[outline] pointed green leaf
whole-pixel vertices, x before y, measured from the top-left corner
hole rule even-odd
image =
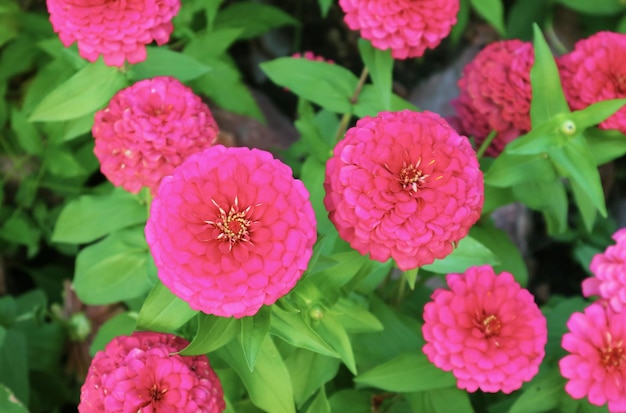
[[[108,194],[100,195],[85,195],[73,200],[66,204],[58,218],[52,236],[52,241],[78,244],[90,242],[110,233],[123,228],[145,222],[147,215],[146,206],[141,204],[138,197],[127,192],[120,188],[116,188]]]
[[[596,128],[589,128],[583,132],[596,164],[597,165],[602,165],[620,157],[626,153],[626,135],[616,130],[603,130]]]
[[[534,128],[550,120],[560,113],[569,113],[569,107],[566,101],[561,84],[558,70],[552,53],[538,25],[534,23],[533,27],[534,35],[534,50],[535,60],[531,70],[530,76],[532,88],[532,97],[530,113],[531,119],[531,123]]]
[[[487,264],[496,265],[500,263],[497,257],[486,247],[475,239],[470,236],[465,236],[458,244],[452,253],[442,259],[436,261],[432,264],[423,266],[422,268],[432,272],[445,274],[454,273],[462,273],[468,268],[472,266]]]
[[[135,227],[114,232],[102,240],[81,250],[77,256],[74,280],[72,285],[78,296],[84,303],[94,305],[109,304],[140,296],[152,287],[152,283],[148,276],[146,264],[149,254],[142,227]]]
[[[347,333],[337,316],[327,311],[321,320],[313,320],[311,326],[323,340],[331,346],[331,348],[339,354],[343,362],[353,374],[357,374],[356,366],[351,343]]]
[[[4,339],[0,347],[0,382],[8,386],[19,400],[29,400],[30,387],[29,386],[28,372],[29,364],[27,356],[27,342],[23,333],[16,329],[5,329]]]
[[[259,65],[263,71],[275,84],[288,88],[294,93],[303,98],[317,104],[330,111],[340,113],[351,113],[352,105],[351,98],[355,91],[358,80],[350,71],[338,65],[325,62],[294,58],[279,58]]]
[[[127,76],[136,81],[161,76],[171,76],[177,78],[179,81],[184,82],[194,79],[210,71],[210,67],[188,55],[170,50],[164,47],[147,47],[147,58],[142,62],[130,66]]]
[[[558,2],[572,9],[582,13],[594,15],[612,15],[624,10],[624,3],[619,0],[597,0],[593,1],[585,0],[555,0]]]
[[[361,57],[367,68],[372,79],[374,86],[378,92],[378,95],[384,110],[391,110],[392,84],[392,79],[394,60],[391,55],[391,50],[384,51],[373,47],[369,41],[360,38],[358,44]]]
[[[526,413],[530,411],[539,413],[551,410],[557,408],[564,392],[565,379],[561,375],[558,368],[553,368],[551,371],[540,379],[533,381],[529,386],[525,387],[520,397],[514,403],[508,413]]]
[[[574,197],[576,203],[583,220],[585,227],[590,234],[592,232],[597,215],[597,211],[593,201],[590,197],[590,194],[583,188],[574,181],[572,180],[570,184]]]
[[[566,120],[565,115],[560,115],[544,123],[539,126],[535,127],[528,133],[519,137],[507,145],[504,152],[511,155],[542,155],[552,148],[562,146],[567,143],[568,137],[561,132],[560,127],[563,121]]]
[[[456,412],[473,413],[474,411],[467,392],[455,387],[450,388],[432,389],[431,390],[412,393],[404,395],[410,405],[413,412],[422,412],[443,413]]]
[[[289,374],[282,358],[270,336],[266,336],[260,348],[254,372],[250,371],[246,362],[241,356],[243,349],[240,344],[239,340],[233,340],[219,350],[218,354],[239,376],[248,392],[250,399],[256,406],[265,411],[275,413],[295,413],[295,409],[292,386]]]
[[[416,280],[418,276],[418,272],[419,268],[415,268],[410,270],[404,271],[403,275],[405,279],[409,285],[412,291],[415,287]]]
[[[271,319],[271,308],[268,306],[263,306],[256,315],[243,318],[241,324],[241,340],[244,356],[249,369],[253,371],[260,348],[269,330]]]
[[[589,197],[593,204],[603,216],[607,215],[602,186],[599,173],[590,150],[582,133],[570,139],[567,145],[561,148],[555,148],[549,151],[549,156],[559,170],[562,171],[588,193]]]
[[[359,304],[356,300],[342,297],[338,301],[332,308],[330,311],[336,314],[347,331],[354,333],[363,333],[374,332],[383,330],[383,326],[378,319],[361,304]]]
[[[139,329],[164,332],[170,332],[175,330],[187,322],[199,312],[191,309],[187,303],[176,296],[159,280],[153,288],[144,302],[139,313],[137,324]]]
[[[582,110],[574,112],[569,115],[575,124],[578,131],[580,131],[599,124],[608,118],[620,109],[626,104],[626,99],[614,99],[610,100],[606,100],[595,103]]]
[[[243,29],[241,36],[242,40],[255,37],[273,28],[288,25],[298,25],[299,21],[283,11],[279,8],[266,4],[249,1],[232,4],[218,13],[214,22],[214,29],[234,28]]]
[[[366,84],[362,88],[357,101],[353,108],[353,114],[358,117],[375,116],[380,112],[386,110],[382,100],[380,99],[379,92],[375,86]],[[391,111],[398,111],[406,109],[417,111],[418,109],[415,105],[395,94],[391,94]]]
[[[7,387],[0,382],[0,411],[4,413],[28,413],[27,409],[21,401],[17,399],[13,392]]]
[[[542,180],[551,180],[555,179],[556,175],[554,168],[547,156],[543,154],[527,155],[514,155],[504,152],[497,157],[485,175],[485,184],[497,187],[509,187],[517,184],[523,182],[537,179]]]
[[[136,328],[137,324],[136,313],[123,312],[123,313],[118,314],[106,321],[98,330],[94,339],[89,348],[89,353],[92,357],[99,351],[104,350],[105,346],[114,338],[121,335],[130,335]]]
[[[185,356],[203,354],[215,351],[232,341],[240,330],[240,325],[241,321],[233,318],[219,317],[202,313],[198,313],[198,328],[195,336],[189,345],[179,353]],[[241,354],[238,358],[242,359]]]
[[[474,10],[482,17],[502,36],[504,36],[504,13],[502,0],[471,0],[471,4]]]
[[[293,387],[295,400],[298,407],[301,407],[315,392],[318,388],[323,388],[324,384],[332,380],[338,372],[340,361],[336,358],[324,356],[320,354],[303,349],[297,349],[285,359],[285,363],[289,371]]]
[[[318,393],[308,408],[306,413],[331,413],[330,405],[326,396],[325,389],[324,387],[321,387]]]
[[[439,369],[429,362],[425,355],[417,353],[405,353],[388,362],[380,365],[358,376],[354,379],[356,383],[379,388],[386,391],[397,392],[415,392],[450,387],[456,385],[456,380],[452,374]]]
[[[128,84],[126,77],[116,68],[106,66],[101,59],[97,62],[87,65],[66,81],[57,87],[36,106],[29,118],[30,122],[41,121],[57,121],[77,118],[83,115],[97,110],[105,106],[113,95]]]
[[[566,191],[560,179],[556,179],[552,181],[532,181],[519,184],[513,187],[513,192],[516,198],[531,209],[542,212],[546,221],[549,234],[556,234],[564,232],[567,228],[567,214],[568,204]]]
[[[281,309],[274,305],[272,309],[273,313],[270,329],[270,333],[279,337],[288,343],[294,346],[332,357],[339,357],[338,353],[331,348],[329,344],[324,341],[304,320],[300,313],[288,312]]]

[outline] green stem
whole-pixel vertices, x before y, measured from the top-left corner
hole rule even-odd
[[[367,78],[369,74],[367,67],[365,66],[363,69],[356,87],[354,92],[350,100],[350,104],[356,104],[359,96]],[[338,142],[346,131],[349,123],[351,119],[352,115],[351,113],[345,113],[342,118],[339,127],[335,136],[334,142]]]
[[[477,159],[481,159],[485,152],[492,142],[497,134],[498,133],[494,130],[490,132],[490,133],[480,146],[477,152]]]

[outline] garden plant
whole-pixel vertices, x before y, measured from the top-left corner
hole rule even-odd
[[[0,0],[0,413],[271,413],[626,412],[626,2],[619,0],[19,0]]]

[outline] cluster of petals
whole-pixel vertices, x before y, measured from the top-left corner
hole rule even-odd
[[[162,178],[168,175],[191,154],[205,149],[213,145],[217,139],[218,127],[208,106],[189,88],[173,77],[156,77],[137,82],[133,85],[118,92],[111,100],[106,108],[97,112],[92,130],[95,141],[95,154],[101,165],[101,171],[114,185],[123,187],[130,192],[137,193],[146,185],[154,194]]]
[[[582,287],[584,297],[597,296],[606,301],[615,312],[621,312],[626,306],[626,228],[622,228],[613,235],[616,244],[608,247],[603,253],[597,254],[593,257],[590,266],[590,270],[595,275],[583,281]]]
[[[171,20],[179,12],[180,0],[81,0],[77,1],[63,0],[46,0],[51,24],[66,48],[77,41],[80,56],[91,62],[96,61],[101,54],[106,65],[122,67],[126,60],[132,64],[146,60],[146,45],[154,41],[159,45],[167,43],[173,28]]]
[[[405,270],[428,264],[451,253],[456,242],[466,236],[470,228],[480,217],[484,197],[483,178],[475,153],[466,137],[458,134],[438,115],[429,111],[419,112],[406,110],[399,112],[381,112],[375,117],[363,117],[335,147],[333,156],[327,161],[324,204],[340,236],[363,255],[369,253],[372,259],[383,262],[393,257],[400,269]]]
[[[564,92],[569,105],[574,110],[579,110],[597,102],[610,99],[626,98],[626,67],[624,63],[626,59],[626,34],[603,31],[593,35],[576,43],[574,50],[558,59],[559,69]],[[624,107],[598,125],[603,129],[616,129],[626,134],[626,109]]]
[[[265,151],[245,148],[229,148],[217,145],[191,156],[174,171],[173,175],[164,178],[153,201],[145,232],[161,281],[177,296],[189,303],[191,308],[219,316],[238,318],[253,315],[264,305],[270,305],[291,290],[308,266],[316,236],[316,222],[308,192],[301,181],[294,179],[290,168]]]
[[[580,399],[586,397],[591,404],[601,406],[608,403],[608,410],[613,413],[626,412],[626,319],[623,313],[617,313],[605,302],[597,302],[588,306],[583,313],[573,313],[567,323],[568,331],[562,338],[562,346],[569,354],[560,360],[559,365],[562,376],[568,379],[565,389],[570,396],[576,399]]]
[[[149,332],[136,332],[129,336],[120,336],[115,338],[101,351],[96,354],[89,368],[85,383],[82,387],[80,401],[78,408],[79,413],[201,413],[219,413],[226,409],[220,380],[212,369],[206,356],[182,356],[175,353],[187,346],[188,342],[182,338],[170,334]]]
[[[339,0],[339,4],[345,14],[344,19],[349,28],[353,30],[359,30],[361,37],[370,41],[374,47],[383,50],[391,49],[392,56],[397,59],[420,57],[424,54],[426,49],[433,49],[439,45],[443,38],[447,37],[457,20],[457,15],[459,8],[459,0]]]
[[[424,322],[422,330],[426,343],[422,349],[430,361],[443,371],[451,371],[456,378],[458,387],[473,392],[479,389],[485,392],[503,392],[507,394],[520,388],[524,382],[529,381],[536,375],[545,353],[545,345],[547,341],[547,328],[546,321],[530,293],[519,285],[510,273],[504,272],[497,276],[489,265],[469,268],[464,274],[449,274],[446,278],[449,289],[436,289],[432,295],[432,301],[424,306]]]
[[[486,151],[487,155],[498,156],[509,142],[530,130],[530,110],[531,96],[530,71],[534,62],[534,51],[531,43],[513,39],[495,42],[482,49],[470,63],[466,65],[458,82],[460,93],[458,99],[452,102],[458,114],[462,132],[474,137],[477,145],[481,144],[492,130],[497,132],[496,136]]]
[[[334,63],[334,61],[330,59],[326,59],[325,57],[318,55],[317,55],[311,51],[306,51],[303,53],[295,53],[290,57],[297,58],[301,58],[312,61],[318,61],[330,63]]]

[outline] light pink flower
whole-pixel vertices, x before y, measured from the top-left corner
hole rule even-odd
[[[602,303],[593,303],[585,309],[583,313],[573,313],[567,323],[569,331],[562,337],[562,347],[571,354],[561,359],[559,363],[561,373],[568,381],[565,387],[566,392],[575,399],[586,397],[591,404],[601,406],[608,402],[608,410],[613,413],[626,411],[626,319],[623,314],[616,313]]]
[[[218,127],[207,105],[189,88],[172,77],[156,77],[137,82],[133,85],[118,92],[111,100],[106,108],[96,113],[92,132],[95,139],[94,153],[100,162],[102,172],[114,185],[123,187],[130,192],[137,193],[144,185],[155,193],[162,178],[172,172],[188,156],[211,146],[216,142]]]
[[[590,265],[590,270],[596,276],[585,279],[582,284],[583,295],[587,297],[596,295],[607,301],[614,311],[621,313],[626,304],[626,228],[622,228],[613,235],[616,245],[610,246],[606,249],[604,253],[596,254],[593,258]]]
[[[583,109],[591,104],[604,100],[622,98],[626,98],[626,48],[626,34],[603,31],[593,35],[576,43],[574,50],[558,59],[561,78],[565,95],[570,106],[574,110]],[[599,125],[600,129],[616,129],[626,134],[626,108],[623,107]]]
[[[187,302],[194,309],[219,316],[238,318],[255,314],[264,305],[270,305],[291,290],[307,267],[316,237],[316,223],[308,192],[300,181],[293,178],[291,169],[267,152],[255,149],[239,148],[228,148],[218,145],[190,157],[169,176],[163,179],[152,205],[146,228],[146,237],[158,269],[158,276],[172,292]]]
[[[465,67],[458,83],[460,94],[453,104],[457,111],[463,132],[474,137],[476,144],[480,146],[490,132],[494,130],[498,133],[485,153],[491,156],[498,156],[509,142],[530,130],[530,110],[531,96],[530,71],[534,62],[534,51],[531,43],[517,40],[506,40],[493,43],[487,46]]]
[[[452,27],[457,21],[456,17],[459,9],[459,0],[339,0],[339,4],[345,14],[344,20],[350,29],[360,31],[361,37],[370,41],[374,47],[383,50],[391,49],[393,58],[404,59],[422,56],[427,48],[432,49],[438,46],[442,39],[449,35]]]
[[[120,336],[115,338],[101,351],[96,354],[89,369],[86,380],[81,389],[81,399],[78,408],[79,413],[219,413],[226,409],[220,380],[212,369],[206,356],[183,356],[174,354],[188,345],[187,341],[171,334],[148,332],[136,332],[129,336]]]
[[[167,43],[173,28],[171,21],[180,8],[180,0],[158,0],[154,1],[138,0],[46,0],[52,26],[66,48],[77,41],[80,56],[91,62],[96,61],[103,54],[105,65],[122,67],[126,59],[130,64],[144,61],[146,57],[145,46],[155,40],[159,46]]]
[[[478,388],[485,392],[501,391],[508,394],[522,386],[523,382],[530,381],[537,373],[545,352],[547,333],[546,321],[530,293],[519,285],[510,273],[504,272],[497,276],[489,265],[469,268],[464,274],[449,274],[446,278],[449,289],[436,289],[432,295],[432,301],[424,306],[424,323],[422,330],[426,343],[422,349],[430,361],[443,371],[451,371],[457,379],[458,387],[474,393]]]
[[[454,244],[466,236],[470,228],[480,217],[484,197],[483,178],[476,156],[467,138],[459,135],[437,114],[430,112],[415,112],[406,110],[399,112],[381,112],[375,117],[366,117],[358,121],[356,126],[348,130],[344,138],[335,147],[333,157],[327,161],[324,204],[341,237],[362,254],[369,253],[372,259],[383,262],[393,257],[400,269],[405,270],[432,263],[435,259],[444,257],[453,251]]]

